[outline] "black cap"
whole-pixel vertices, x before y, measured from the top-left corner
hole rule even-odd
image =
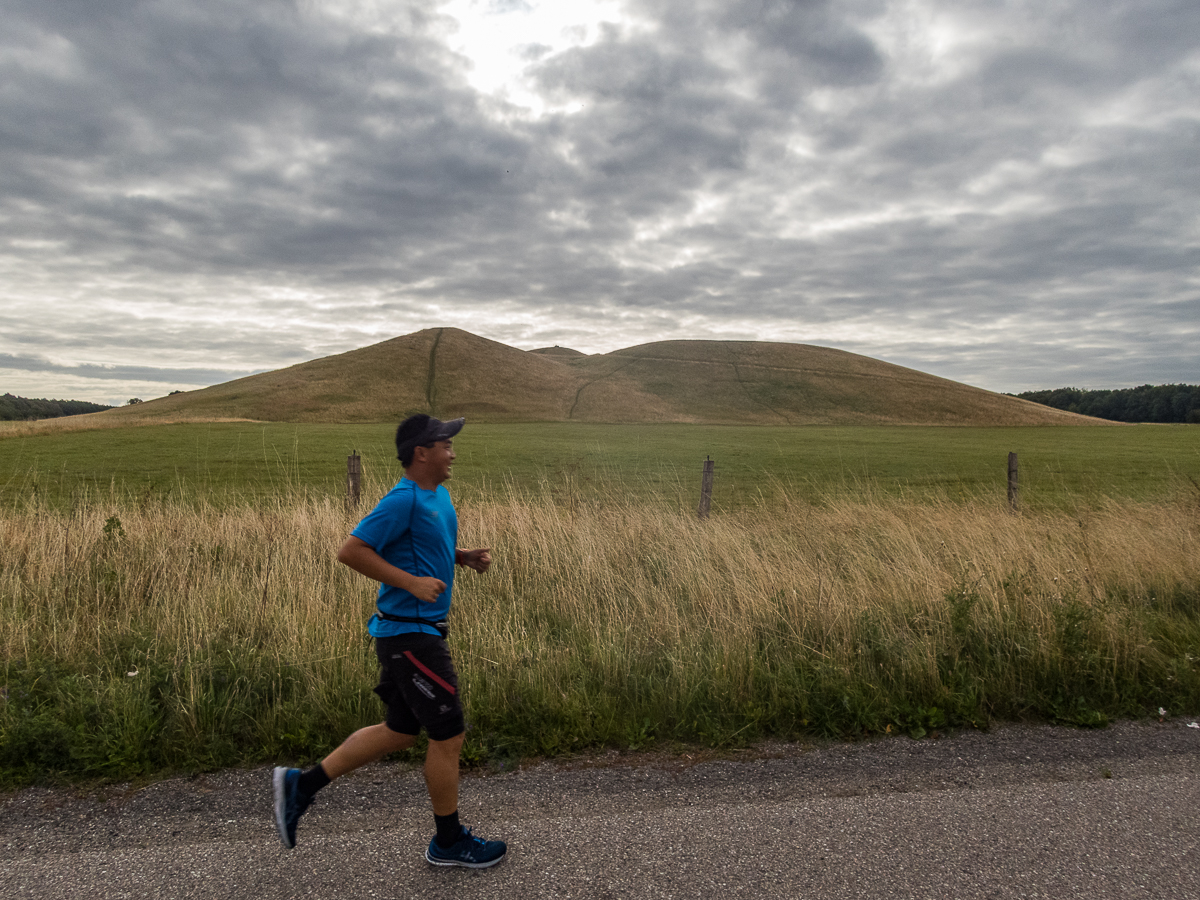
[[[403,460],[406,451],[410,451],[420,446],[427,446],[437,442],[450,439],[461,430],[465,422],[464,417],[444,422],[436,418],[421,413],[404,420],[397,429],[396,442],[398,457]]]

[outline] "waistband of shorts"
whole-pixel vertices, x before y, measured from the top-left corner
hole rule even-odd
[[[376,645],[391,650],[400,651],[438,644],[445,644],[443,638],[439,635],[416,631],[392,635],[375,637]]]

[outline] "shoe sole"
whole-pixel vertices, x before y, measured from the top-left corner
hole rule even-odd
[[[276,766],[273,773],[273,787],[275,820],[278,834],[283,845],[287,849],[294,849],[294,841],[288,841],[286,822],[286,782],[287,768]]]
[[[433,865],[445,867],[461,867],[479,869],[490,867],[499,863],[505,859],[506,853],[499,856],[492,860],[481,862],[469,862],[454,860],[443,859],[432,856],[427,849],[425,853],[425,858],[427,862]]]

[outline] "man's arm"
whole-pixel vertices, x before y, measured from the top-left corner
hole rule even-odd
[[[490,566],[491,562],[490,547],[471,550],[455,549],[455,564],[470,568],[480,573],[486,572]]]
[[[438,578],[414,576],[389,563],[368,544],[355,536],[349,536],[339,550],[337,558],[339,562],[346,565],[353,570],[374,580],[406,591],[424,602],[434,603],[446,589],[445,583]]]

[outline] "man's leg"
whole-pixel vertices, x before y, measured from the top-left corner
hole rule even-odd
[[[435,816],[448,816],[458,811],[459,759],[465,734],[461,733],[451,738],[439,741],[429,740],[424,769],[425,778]]]
[[[460,734],[445,740],[430,740],[425,761],[425,778],[435,817],[437,832],[426,852],[426,860],[434,865],[485,868],[499,863],[506,854],[505,842],[487,841],[473,835],[459,824],[458,815],[459,759],[465,733]]]
[[[392,730],[384,723],[363,728],[355,732],[321,762],[320,766],[330,781],[362,766],[380,759],[389,754],[411,748],[415,743],[416,735],[402,734]]]
[[[423,726],[429,737],[424,772],[437,830],[426,852],[426,860],[435,865],[481,868],[497,864],[507,852],[504,842],[482,840],[461,827],[458,820],[459,761],[465,735],[465,721],[458,689],[458,679],[445,640],[429,635],[416,634],[377,639],[377,648],[384,673],[377,691],[389,706],[388,724],[397,732],[417,734]],[[400,720],[401,715],[412,716],[411,720]]]
[[[356,731],[318,765],[305,772],[295,769],[276,767],[273,774],[274,805],[277,829],[282,843],[288,849],[294,847],[298,820],[311,803],[316,793],[333,779],[394,752],[410,748],[416,741],[415,735],[392,730],[385,722]]]

